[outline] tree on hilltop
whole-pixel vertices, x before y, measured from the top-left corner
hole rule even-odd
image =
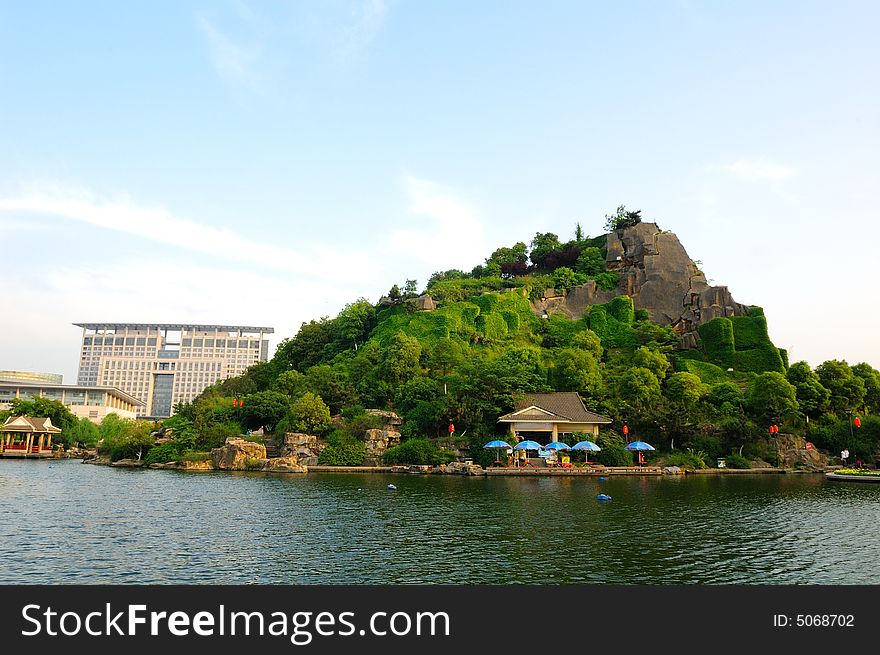
[[[617,208],[615,215],[605,215],[606,220],[605,229],[608,231],[614,231],[634,226],[642,222],[641,214],[641,210],[631,211],[626,211],[625,206],[622,205]]]

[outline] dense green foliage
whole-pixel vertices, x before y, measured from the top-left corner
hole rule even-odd
[[[438,305],[435,311],[419,311],[417,282],[396,283],[377,306],[361,299],[345,307],[336,317],[304,322],[296,334],[282,341],[271,361],[251,367],[244,375],[218,383],[192,402],[175,407],[176,414],[190,423],[175,425],[172,433],[184,449],[205,451],[237,432],[262,427],[268,432],[302,432],[326,436],[330,445],[321,455],[321,461],[352,465],[362,461],[365,430],[383,427],[362,408],[391,409],[402,417],[402,444],[388,452],[387,463],[437,463],[446,457],[436,444],[454,423],[456,439],[470,450],[475,462],[491,457],[481,445],[508,432],[497,417],[512,410],[517,397],[526,392],[577,391],[592,411],[611,417],[613,424],[601,437],[599,461],[617,465],[633,462],[619,433],[625,422],[632,437],[646,440],[693,466],[735,453],[749,459],[776,460],[767,429],[772,422],[832,450],[845,443],[868,460],[880,440],[867,413],[880,405],[880,374],[869,365],[830,361],[814,369],[801,361],[788,366],[787,355],[771,343],[763,310],[752,306],[743,317],[717,318],[700,326],[696,349],[679,351],[680,336],[670,327],[653,323],[647,310],[636,311],[631,297],[621,295],[589,307],[580,321],[552,311],[548,289],[563,292],[592,278],[600,288],[617,288],[616,272],[605,270],[606,237],[589,238],[579,226],[570,241],[548,232],[499,248],[469,272],[453,269],[433,273],[424,289]],[[609,220],[614,230],[639,222],[641,216],[622,207]],[[864,426],[853,433],[850,420],[857,414],[864,416]]]
[[[364,444],[359,442],[350,442],[337,445],[331,445],[324,449],[320,454],[318,462],[320,465],[341,466],[358,466],[364,463],[366,452]]]
[[[142,459],[154,445],[156,439],[151,435],[153,426],[147,421],[139,420],[123,419],[112,412],[103,419],[98,429],[100,439],[97,446],[98,453],[108,457],[113,461],[124,459]]]
[[[391,465],[399,465],[403,464],[416,465],[422,464],[435,465],[447,463],[452,460],[452,456],[449,452],[442,450],[431,440],[414,438],[406,441],[395,447],[388,449],[384,456],[385,463]]]

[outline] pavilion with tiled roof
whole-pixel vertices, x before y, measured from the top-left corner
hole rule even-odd
[[[53,451],[52,436],[61,433],[61,429],[53,425],[49,417],[9,416],[0,429],[0,457],[51,457]]]
[[[598,435],[600,425],[611,424],[611,419],[587,410],[577,392],[556,392],[554,393],[529,393],[520,398],[516,399],[514,411],[499,417],[499,423],[509,423],[511,434],[527,435],[531,433],[546,433],[552,435],[552,441],[556,441],[561,433],[583,433]]]

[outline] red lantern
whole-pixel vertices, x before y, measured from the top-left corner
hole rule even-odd
[[[629,430],[627,425],[625,424],[623,427],[623,433],[624,435],[628,435]]]
[[[855,417],[854,419],[854,423],[856,427],[861,427],[861,422],[859,417]]]

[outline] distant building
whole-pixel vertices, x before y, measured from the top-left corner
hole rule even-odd
[[[95,387],[54,384],[38,384],[7,382],[0,382],[0,409],[8,409],[15,398],[30,400],[36,397],[42,397],[52,400],[58,400],[67,406],[73,414],[79,418],[87,418],[96,423],[100,423],[107,414],[115,413],[122,418],[134,418],[142,412],[144,406],[143,402],[119,389],[111,387]]]
[[[178,324],[82,323],[74,324],[83,329],[78,377],[78,385],[116,387],[144,403],[138,410],[138,415],[159,418],[171,416],[173,405],[181,401],[191,401],[208,386],[221,380],[241,374],[249,367],[268,358],[268,335],[275,333],[271,327]]]
[[[0,382],[14,382],[33,383],[62,384],[63,376],[60,374],[37,372],[19,371],[4,371],[0,370]]]
[[[540,439],[547,436],[552,436],[551,441],[557,441],[560,434],[579,433],[598,435],[600,425],[610,424],[612,420],[587,410],[577,392],[556,392],[554,393],[528,393],[516,402],[514,411],[499,418],[499,422],[509,424],[511,434],[518,434],[528,439]]]

